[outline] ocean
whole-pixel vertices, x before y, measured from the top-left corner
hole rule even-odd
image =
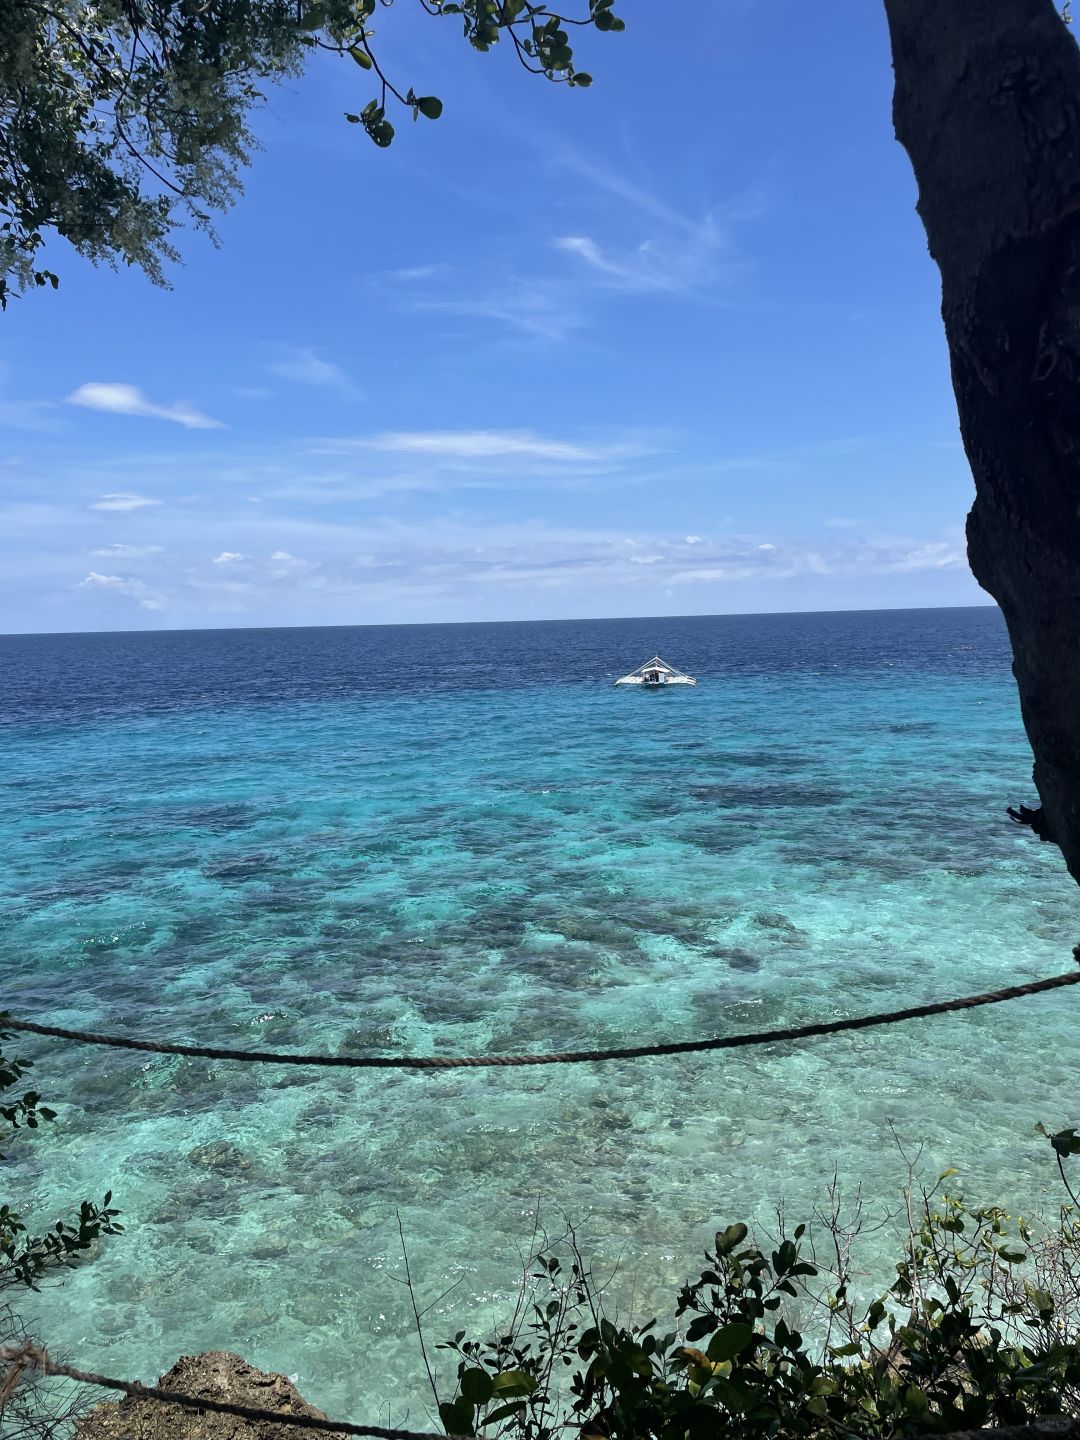
[[[541,623],[0,637],[0,1002],[15,1014],[58,1024],[215,1045],[383,1055],[539,1051],[686,1039],[900,1007],[1067,970],[1080,932],[1080,899],[1056,851],[1007,821],[1005,806],[1034,798],[1004,627],[995,608]],[[905,1172],[897,1137],[929,1172],[956,1165],[971,1194],[1028,1209],[1058,1201],[1052,1158],[1032,1126],[1072,1124],[1080,1076],[1076,992],[1066,991],[964,1015],[764,1049],[561,1068],[431,1074],[307,1071],[103,1051],[26,1037],[18,1043],[59,1120],[11,1149],[2,1194],[45,1222],[111,1187],[128,1226],[75,1275],[19,1302],[40,1338],[89,1369],[153,1380],[181,1354],[219,1348],[295,1376],[305,1397],[343,1419],[428,1425],[423,1377],[402,1276],[399,1216],[422,1305],[455,1288],[425,1318],[429,1343],[506,1315],[534,1224],[574,1222],[625,1310],[661,1310],[722,1221],[769,1222],[780,1199],[793,1219],[822,1202],[832,1173],[875,1213],[896,1202]],[[648,695],[611,683],[655,652],[698,677],[698,687]],[[888,1226],[864,1236],[862,1277],[868,1289],[885,1279],[896,1242]]]

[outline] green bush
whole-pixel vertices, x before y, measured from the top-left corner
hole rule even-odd
[[[622,1323],[605,1315],[603,1296],[570,1230],[554,1247],[543,1247],[526,1269],[517,1312],[503,1334],[480,1341],[460,1333],[445,1347],[457,1357],[457,1393],[438,1407],[447,1433],[543,1440],[573,1429],[586,1440],[694,1437],[888,1437],[1018,1423],[1045,1416],[1080,1414],[1080,1221],[1075,1206],[1064,1206],[1051,1224],[1014,1221],[999,1207],[971,1207],[948,1185],[954,1172],[946,1172],[930,1192],[908,1188],[893,1283],[869,1304],[852,1289],[852,1251],[863,1213],[845,1225],[838,1205],[788,1232],[781,1214],[776,1238],[768,1245],[756,1244],[743,1223],[718,1233],[698,1279],[685,1285],[672,1305],[677,1328]]]
[[[84,1201],[72,1221],[59,1219],[40,1235],[31,1234],[21,1215],[9,1204],[0,1202],[0,1292],[14,1285],[36,1288],[38,1280],[48,1268],[75,1265],[100,1236],[119,1233],[123,1228],[115,1221],[119,1211],[112,1207],[112,1194],[108,1191],[100,1204]],[[55,1112],[43,1105],[37,1092],[31,1089],[14,1096],[10,1094],[24,1080],[33,1063],[20,1057],[5,1054],[3,1046],[12,1036],[0,1029],[0,1117],[7,1129],[6,1135],[0,1134],[0,1143],[6,1147],[19,1129],[36,1130],[42,1122],[54,1120]]]

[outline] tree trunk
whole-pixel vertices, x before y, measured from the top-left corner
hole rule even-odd
[[[942,278],[942,307],[962,436],[975,481],[976,499],[968,521],[968,555],[976,579],[997,601],[1008,625],[1024,722],[1032,748],[1040,809],[1014,814],[1061,848],[1071,873],[1080,883],[1080,50],[1051,0],[886,0],[895,72],[894,120],[897,137],[910,155],[919,188],[918,210]]]

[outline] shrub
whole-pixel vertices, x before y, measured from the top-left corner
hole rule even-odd
[[[718,1232],[698,1278],[684,1286],[674,1302],[675,1328],[625,1323],[605,1315],[604,1298],[571,1230],[555,1246],[544,1246],[526,1268],[518,1310],[503,1334],[479,1341],[460,1333],[444,1347],[457,1357],[457,1393],[438,1407],[447,1433],[545,1440],[571,1428],[587,1440],[695,1437],[888,1437],[1019,1423],[1043,1416],[1080,1414],[1080,1219],[1074,1205],[1063,1206],[1053,1223],[1014,1221],[1001,1208],[968,1206],[946,1171],[931,1190],[916,1193],[910,1175],[894,1279],[884,1294],[867,1302],[852,1289],[851,1245],[862,1226],[862,1203],[856,1202],[853,1223],[843,1223],[834,1186],[832,1210],[788,1231],[781,1213],[775,1240],[757,1244],[743,1223]]]
[[[119,1212],[111,1206],[112,1194],[107,1191],[101,1205],[83,1200],[74,1221],[59,1219],[41,1235],[30,1235],[22,1216],[6,1203],[0,1203],[0,1292],[14,1284],[37,1288],[37,1280],[49,1267],[74,1265],[100,1236],[119,1233],[123,1228],[115,1221]],[[43,1105],[37,1092],[31,1089],[16,1097],[7,1094],[18,1086],[32,1067],[32,1061],[4,1054],[3,1044],[12,1036],[0,1029],[0,1117],[7,1127],[7,1135],[0,1139],[5,1146],[19,1129],[36,1130],[40,1124],[55,1119],[55,1112]]]

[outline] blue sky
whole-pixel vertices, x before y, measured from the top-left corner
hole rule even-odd
[[[882,6],[862,0],[781,10],[758,0],[623,0],[624,35],[583,35],[578,62],[596,77],[589,91],[568,91],[523,74],[509,52],[474,55],[455,28],[402,1],[380,20],[381,49],[396,78],[446,102],[436,123],[397,117],[398,139],[380,152],[342,114],[367,100],[366,76],[332,59],[271,94],[256,126],[262,142],[240,201],[220,222],[220,249],[190,234],[166,292],[134,272],[94,268],[51,245],[62,288],[14,302],[0,325],[0,631],[19,631],[640,615],[981,603],[964,561],[962,530],[972,486],[957,434],[934,272],[914,209],[914,180],[890,129],[891,75]]]

